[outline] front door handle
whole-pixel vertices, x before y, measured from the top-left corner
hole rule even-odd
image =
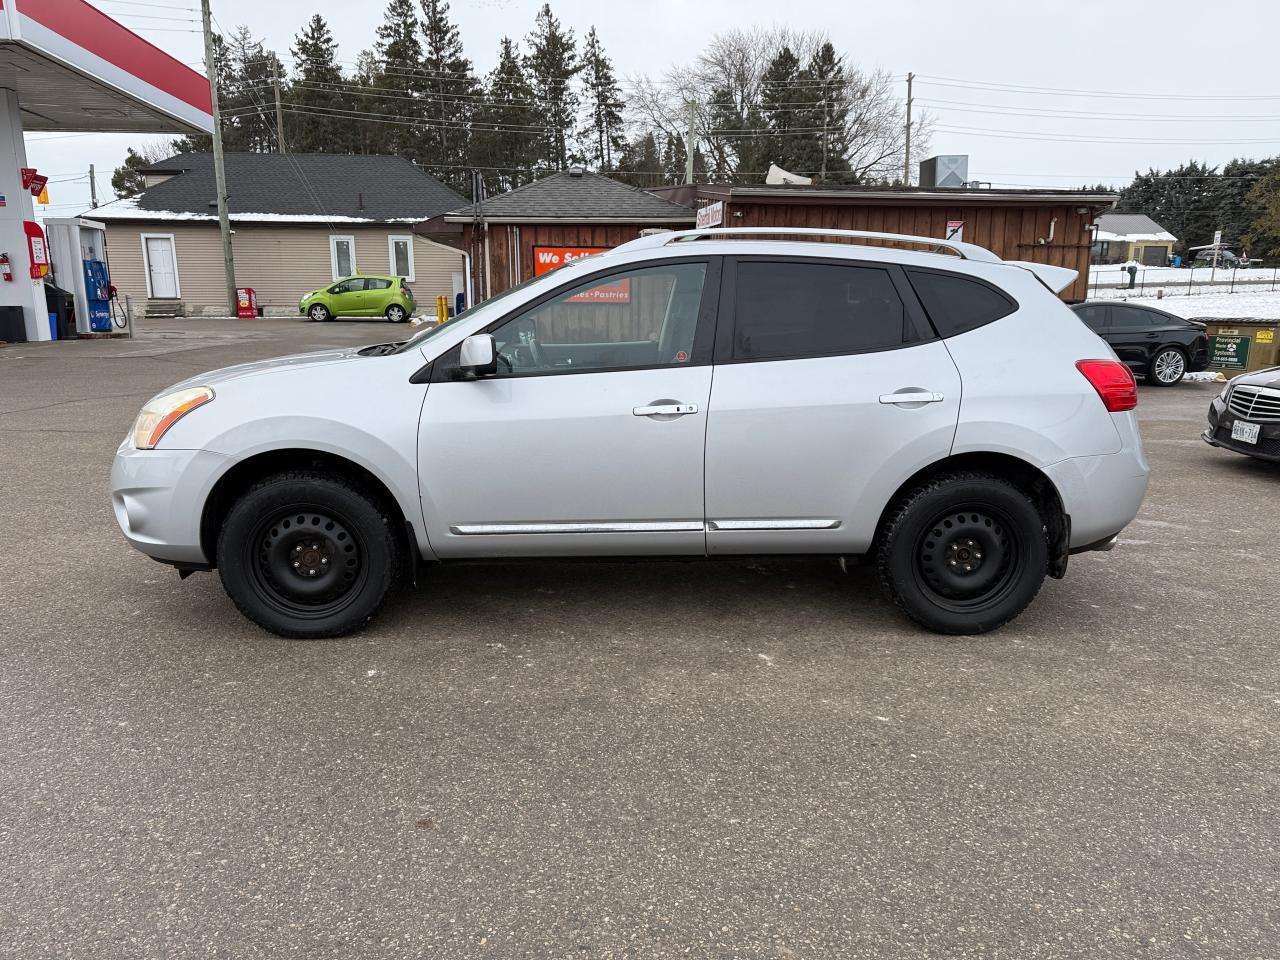
[[[941,402],[945,399],[942,393],[918,390],[914,390],[881,395],[878,400],[882,404],[892,404],[899,405],[932,403]]]
[[[698,413],[698,408],[696,404],[673,402],[656,402],[645,405],[633,407],[633,416],[680,416]]]

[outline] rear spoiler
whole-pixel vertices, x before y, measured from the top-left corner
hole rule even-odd
[[[1047,287],[1056,295],[1074,282],[1079,275],[1079,271],[1073,269],[1034,262],[1018,261],[1004,261],[1009,265],[1025,269],[1032,273]]]

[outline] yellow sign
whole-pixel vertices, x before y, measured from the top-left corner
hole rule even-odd
[[[1269,329],[1256,331],[1255,340],[1259,343],[1273,343],[1274,331]]]
[[[42,189],[37,198],[37,203],[46,205],[49,204],[49,196],[47,183]]]

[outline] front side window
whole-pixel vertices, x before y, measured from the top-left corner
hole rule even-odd
[[[993,287],[978,280],[956,274],[917,270],[907,270],[909,279],[939,336],[946,338],[972,330],[1013,313],[1017,308],[1017,303]]]
[[[700,262],[671,264],[629,270],[575,286],[491,330],[498,347],[498,377],[676,365],[692,362],[696,329],[708,265]]]
[[[739,261],[735,289],[735,325],[731,357],[737,360],[782,359],[863,352],[898,347],[917,338],[889,272],[880,268],[826,263]]]
[[[332,276],[337,279],[349,276],[356,272],[356,266],[354,248],[354,236],[338,236],[330,236]]]
[[[388,238],[389,250],[389,274],[411,281],[415,279],[413,255],[412,236],[392,236]]]

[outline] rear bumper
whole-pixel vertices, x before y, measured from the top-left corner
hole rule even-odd
[[[205,566],[213,559],[204,555],[200,540],[201,514],[209,492],[226,465],[227,457],[205,451],[181,450],[136,450],[127,440],[117,451],[111,474],[111,495],[113,511],[126,540],[144,554],[169,563]]]
[[[1052,465],[1045,471],[1057,488],[1071,522],[1069,548],[1071,552],[1093,549],[1110,549],[1113,539],[1137,516],[1148,486],[1149,468],[1140,450],[1126,450],[1116,454],[1068,459]]]

